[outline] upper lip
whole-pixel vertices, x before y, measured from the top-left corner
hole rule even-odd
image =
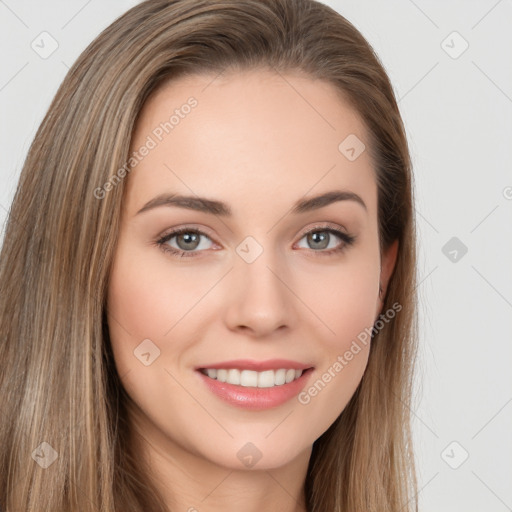
[[[194,370],[207,369],[238,369],[258,371],[259,372],[267,370],[290,369],[299,369],[303,370],[311,368],[313,365],[285,359],[275,359],[263,361],[260,361],[245,359],[225,361],[210,364],[197,366]]]

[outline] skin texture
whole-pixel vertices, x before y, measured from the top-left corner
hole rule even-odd
[[[281,75],[267,70],[253,70],[222,75],[194,75],[165,84],[145,104],[132,139],[132,152],[143,145],[154,129],[193,95],[199,103],[130,172],[123,207],[122,222],[108,290],[108,320],[115,361],[124,386],[135,405],[130,411],[135,447],[150,465],[153,479],[169,505],[177,510],[246,511],[276,510],[287,512],[304,510],[304,481],[313,443],[336,420],[355,391],[367,365],[369,343],[305,406],[295,398],[282,405],[265,411],[248,411],[225,403],[208,391],[194,367],[237,358],[261,359],[288,358],[316,367],[308,382],[309,387],[346,352],[359,333],[372,326],[381,311],[379,281],[385,289],[396,259],[396,242],[381,260],[378,241],[377,188],[368,150],[351,162],[337,148],[350,133],[367,142],[366,131],[358,116],[327,83],[298,74]],[[164,192],[205,197],[227,202],[233,211],[231,218],[166,205],[136,214],[149,200]],[[289,212],[296,201],[334,190],[348,190],[361,196],[367,208],[352,200],[340,201],[310,212],[295,214]],[[166,243],[176,249],[191,247],[197,256],[180,258],[164,252],[155,242],[173,229],[183,227],[205,230],[198,247],[178,235]],[[319,234],[327,225],[357,237],[339,253],[326,253],[345,242],[331,234],[328,247],[315,245],[305,234],[314,227]],[[264,251],[253,263],[247,263],[235,250],[248,235],[254,238]],[[159,348],[160,356],[146,367],[133,353],[145,338]],[[244,467],[236,453],[250,441],[263,455],[252,468]]]

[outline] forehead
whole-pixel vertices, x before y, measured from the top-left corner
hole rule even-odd
[[[343,152],[345,140],[362,144],[368,145],[366,129],[359,115],[343,98],[340,92],[329,83],[298,73],[283,74],[267,70],[252,70],[221,75],[210,74],[192,75],[168,82],[156,90],[145,103],[136,125],[130,151],[138,151],[144,146],[152,147],[135,166],[129,176],[129,198],[142,200],[167,190],[176,192],[229,199],[230,203],[256,198],[294,198],[335,188],[348,187],[365,193],[370,204],[375,195],[373,165],[367,150],[352,161]]]

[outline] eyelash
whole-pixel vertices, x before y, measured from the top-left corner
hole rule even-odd
[[[167,245],[167,242],[174,237],[184,233],[193,233],[201,235],[211,239],[209,235],[197,228],[185,228],[187,227],[177,229],[165,235],[156,241],[156,245],[164,252],[177,257],[197,257],[197,254],[204,251],[181,251]],[[356,237],[343,232],[334,228],[328,227],[315,227],[302,235],[301,239],[309,234],[318,232],[323,233],[327,232],[340,238],[342,241],[341,245],[333,249],[327,250],[315,250],[311,249],[315,256],[333,256],[343,251],[349,246],[353,244],[356,239]]]

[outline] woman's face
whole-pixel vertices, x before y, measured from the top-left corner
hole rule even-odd
[[[296,74],[279,75],[269,71],[255,70],[222,76],[206,75],[183,78],[163,86],[146,103],[136,126],[131,151],[136,151],[127,180],[120,233],[108,291],[108,321],[116,365],[125,389],[136,405],[132,418],[138,432],[153,446],[167,453],[184,452],[217,465],[233,468],[250,467],[255,462],[258,469],[282,466],[305,454],[341,413],[358,386],[366,366],[370,347],[368,333],[380,311],[379,282],[385,287],[397,252],[379,253],[376,183],[362,121],[329,84]],[[213,381],[197,368],[219,368],[221,362],[240,360],[267,362],[278,359],[276,366],[283,369],[313,368],[303,374],[299,384],[280,384],[289,372],[254,374],[240,362],[230,365],[229,379],[239,376],[250,387]],[[173,203],[180,196],[191,197]]]

